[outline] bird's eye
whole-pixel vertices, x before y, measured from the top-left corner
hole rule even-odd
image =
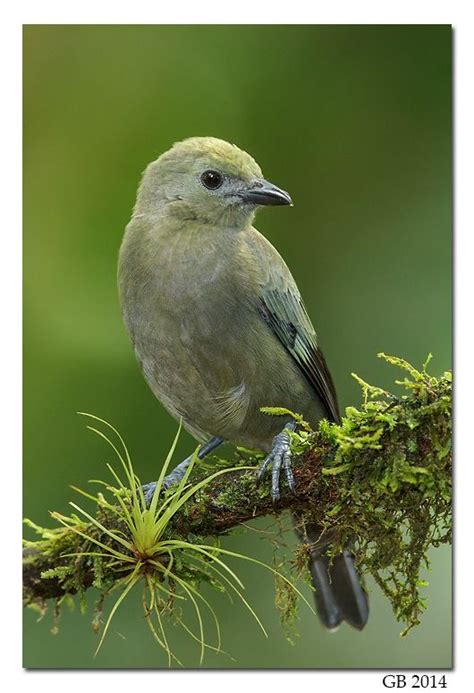
[[[201,181],[203,185],[207,188],[211,190],[216,190],[222,185],[223,181],[223,175],[219,172],[215,170],[206,170],[201,176]]]

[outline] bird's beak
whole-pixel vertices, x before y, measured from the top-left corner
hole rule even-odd
[[[246,202],[258,205],[270,206],[289,205],[293,205],[292,200],[289,194],[268,181],[264,179],[255,179],[241,193],[242,199]]]

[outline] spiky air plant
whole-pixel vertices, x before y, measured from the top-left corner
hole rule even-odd
[[[163,481],[172,459],[180,433],[179,428],[162,468],[151,502],[147,505],[140,480],[134,470],[131,458],[122,436],[110,423],[91,414],[79,412],[84,416],[105,426],[116,438],[116,442],[93,424],[86,427],[106,441],[114,451],[121,466],[120,474],[108,463],[113,484],[98,480],[92,482],[103,485],[112,500],[108,500],[103,493],[91,494],[74,487],[81,495],[93,501],[99,507],[96,516],[88,512],[75,502],[70,503],[75,513],[68,516],[55,512],[51,515],[66,528],[80,535],[91,549],[63,556],[90,557],[99,562],[107,573],[117,577],[105,594],[119,592],[102,629],[96,655],[101,648],[115,614],[134,587],[141,583],[143,587],[142,602],[145,617],[154,639],[167,654],[168,666],[182,663],[170,648],[166,627],[170,621],[179,625],[200,647],[199,661],[202,665],[206,649],[222,654],[219,620],[214,608],[197,587],[204,581],[230,597],[235,596],[250,613],[266,638],[267,633],[258,615],[244,595],[245,587],[238,575],[226,562],[226,558],[236,558],[258,564],[270,571],[313,610],[308,601],[288,578],[274,568],[252,557],[223,548],[216,539],[213,544],[174,539],[169,527],[173,517],[189,499],[218,477],[240,469],[254,469],[242,466],[220,469],[192,484],[190,479],[197,455],[179,484],[165,492]],[[197,633],[188,625],[177,607],[177,602],[191,604],[196,616]],[[206,641],[203,610],[209,613],[215,628],[215,644]],[[100,522],[100,508],[113,514],[117,522],[113,527]],[[98,532],[90,533],[91,526]]]

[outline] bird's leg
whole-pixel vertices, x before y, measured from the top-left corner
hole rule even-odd
[[[194,455],[190,455],[173,469],[163,480],[162,488],[166,490],[171,486],[180,482],[192,461]],[[202,459],[224,442],[222,438],[218,437],[213,437],[200,447],[197,455],[198,459]],[[152,482],[142,486],[144,493],[147,506],[151,502],[156,486],[156,482]]]
[[[291,437],[289,432],[296,430],[296,422],[293,420],[286,424],[283,430],[273,438],[271,451],[260,465],[257,475],[258,481],[260,481],[269,465],[272,464],[272,487],[271,492],[273,502],[277,502],[280,497],[280,492],[279,488],[281,467],[283,467],[288,485],[291,491],[294,492],[294,481],[291,463],[291,452],[290,445]]]

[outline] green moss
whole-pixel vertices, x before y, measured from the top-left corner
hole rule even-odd
[[[399,397],[366,383],[355,375],[362,388],[365,401],[360,409],[349,407],[340,426],[321,422],[317,438],[329,443],[333,453],[321,469],[321,495],[328,497],[332,492],[335,500],[332,510],[321,515],[315,505],[307,514],[315,521],[332,528],[336,533],[330,552],[337,553],[344,546],[355,540],[356,559],[361,572],[371,574],[390,601],[397,620],[405,623],[404,635],[417,624],[426,605],[422,592],[425,585],[420,576],[423,569],[429,567],[427,556],[430,547],[450,542],[452,531],[451,487],[451,372],[436,378],[427,372],[427,360],[421,372],[402,359],[379,354],[387,362],[402,369],[409,376],[397,381],[407,392]]]

